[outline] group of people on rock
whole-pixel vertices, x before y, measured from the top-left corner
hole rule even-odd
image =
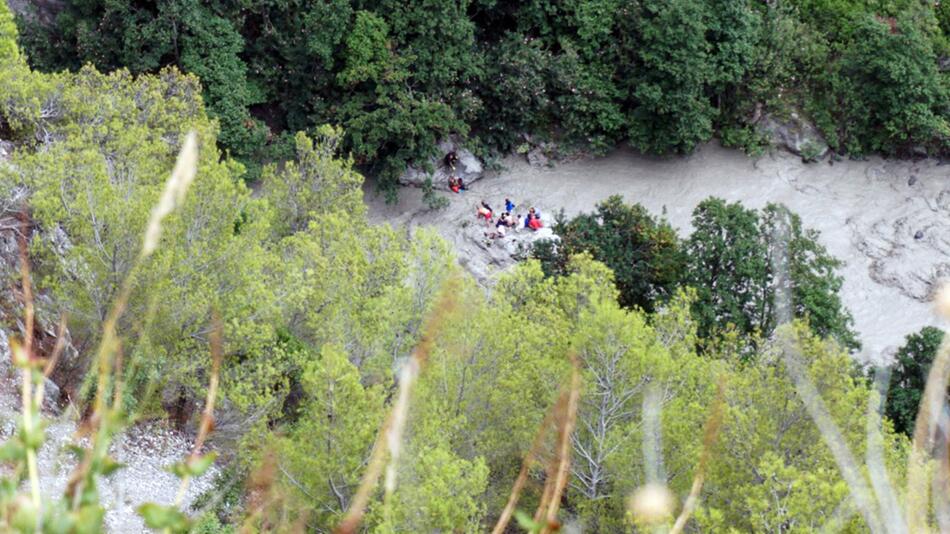
[[[521,214],[513,215],[514,210],[516,206],[510,199],[505,198],[505,211],[495,219],[494,213],[490,205],[483,200],[476,207],[476,218],[483,218],[489,227],[494,223],[494,231],[486,232],[486,236],[490,238],[504,238],[507,232],[512,230],[516,231],[523,222],[523,228],[535,231],[543,227],[540,214],[534,207],[529,208],[527,213],[522,220]]]
[[[494,230],[485,235],[491,238],[503,238],[508,231],[516,231],[522,223],[524,228],[536,231],[543,227],[540,214],[534,207],[530,208],[522,220],[521,214],[513,215],[516,206],[510,199],[505,198],[505,211],[496,218],[493,209],[483,200],[476,207],[476,218],[484,218],[486,225],[490,227],[494,224]],[[467,189],[461,177],[456,175],[456,166],[459,159],[456,152],[452,151],[445,155],[444,164],[449,170],[448,186],[451,191],[458,193]]]

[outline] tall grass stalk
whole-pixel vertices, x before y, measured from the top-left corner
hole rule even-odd
[[[826,444],[829,448],[842,476],[849,487],[852,499],[872,534],[885,532],[880,513],[880,509],[854,456],[848,447],[840,428],[835,424],[816,387],[807,376],[807,371],[793,336],[790,325],[784,325],[777,331],[779,347],[782,357],[797,394],[802,401],[806,411],[818,428]]]
[[[697,506],[714,446],[719,434],[722,423],[725,400],[725,383],[721,377],[717,385],[717,393],[704,427],[703,436],[703,446],[690,491],[684,503],[683,507],[669,534],[678,534],[683,531],[690,517]]]
[[[906,507],[907,525],[911,532],[923,532],[927,523],[927,515],[931,485],[929,479],[934,469],[946,469],[946,462],[941,462],[936,466],[932,460],[936,438],[938,417],[945,408],[948,382],[950,378],[950,336],[945,336],[931,366],[926,385],[918,410],[910,455],[908,461]]]

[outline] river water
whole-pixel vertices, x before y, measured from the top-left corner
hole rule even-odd
[[[503,162],[505,169],[471,185],[469,191],[459,195],[449,193],[450,207],[435,212],[426,210],[418,190],[402,189],[398,203],[387,206],[368,184],[366,196],[372,222],[433,226],[456,246],[462,264],[484,282],[511,264],[486,257],[460,229],[473,219],[474,204],[483,199],[500,206],[507,197],[522,207],[532,204],[548,216],[563,208],[568,216],[593,209],[599,201],[618,193],[629,202],[639,202],[653,212],[665,216],[684,236],[689,234],[691,212],[700,201],[712,195],[758,208],[769,202],[782,202],[801,216],[805,226],[820,231],[820,242],[836,257],[844,262],[842,299],[852,313],[863,347],[857,358],[866,362],[884,362],[906,336],[926,325],[941,325],[928,303],[936,281],[950,274],[950,166],[933,159],[915,161],[874,158],[805,164],[795,155],[779,151],[754,159],[711,142],[688,156],[665,158],[645,156],[628,149],[619,149],[605,157],[575,160],[550,167],[532,167],[521,157],[511,156]]]

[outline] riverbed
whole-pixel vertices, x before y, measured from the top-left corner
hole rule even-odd
[[[410,229],[431,225],[455,245],[461,264],[486,283],[511,265],[484,254],[459,230],[473,220],[474,204],[483,199],[494,205],[502,205],[508,197],[521,207],[536,206],[547,218],[562,208],[568,216],[592,210],[597,203],[616,193],[629,202],[639,202],[654,213],[665,217],[684,236],[689,235],[692,210],[701,200],[713,196],[759,208],[770,202],[781,202],[800,215],[805,226],[820,231],[819,240],[831,254],[844,262],[842,299],[853,315],[863,348],[855,357],[864,362],[886,362],[905,336],[927,325],[941,325],[929,303],[935,283],[950,274],[950,166],[933,159],[910,161],[871,157],[864,161],[847,160],[804,163],[796,156],[779,150],[755,159],[710,142],[687,156],[664,158],[645,156],[625,147],[600,158],[584,158],[551,166],[532,166],[521,156],[512,156],[502,161],[504,168],[471,185],[470,190],[461,194],[446,193],[451,205],[440,211],[427,210],[418,189],[402,188],[397,204],[385,204],[369,182],[365,188],[371,221],[405,225]]]

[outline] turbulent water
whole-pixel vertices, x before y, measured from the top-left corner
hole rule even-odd
[[[471,237],[475,203],[483,199],[500,207],[508,197],[521,206],[534,205],[547,216],[563,208],[568,216],[592,209],[598,202],[613,194],[620,194],[629,202],[639,202],[657,214],[662,214],[684,235],[688,235],[692,210],[702,200],[712,195],[758,208],[769,202],[783,203],[802,216],[805,226],[821,231],[820,240],[834,256],[843,261],[843,301],[851,311],[864,348],[858,356],[861,361],[887,361],[890,353],[903,342],[904,336],[930,324],[939,325],[928,302],[936,281],[950,273],[950,168],[933,159],[913,161],[870,158],[865,161],[844,161],[806,164],[791,154],[779,151],[757,159],[708,143],[689,156],[664,159],[644,156],[622,148],[603,158],[580,160],[549,167],[533,167],[517,156],[504,161],[505,170],[471,185],[469,192],[449,195],[452,204],[443,211],[426,211],[419,190],[401,190],[399,204],[387,205],[366,187],[372,220],[414,226],[431,225],[456,245],[462,263],[484,282],[511,265]]]

